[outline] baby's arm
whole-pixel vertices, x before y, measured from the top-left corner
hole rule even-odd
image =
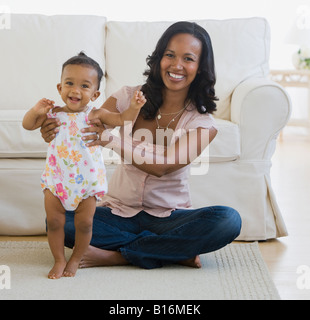
[[[122,113],[112,112],[102,108],[97,110],[92,111],[89,116],[89,120],[96,119],[94,118],[99,118],[101,122],[110,126],[123,126],[125,121],[134,121],[137,117],[141,109],[146,102],[146,99],[141,91],[136,91],[131,101],[129,108]]]
[[[134,121],[137,117],[139,113],[141,108],[143,107],[146,102],[146,99],[142,91],[135,91],[134,95],[131,100],[130,107],[120,114],[120,121],[122,124],[120,125],[123,125],[125,121]]]
[[[22,122],[23,127],[27,130],[34,130],[40,127],[41,127],[47,116],[46,115],[49,111],[49,110],[53,108],[54,104],[54,101],[43,98],[32,108],[26,113],[23,119],[23,124]]]

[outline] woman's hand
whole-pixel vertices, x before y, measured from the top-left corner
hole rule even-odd
[[[82,137],[83,141],[87,142],[86,145],[88,147],[97,146],[99,145],[104,147],[107,143],[105,141],[101,141],[101,136],[103,132],[105,129],[103,125],[99,119],[95,118],[96,119],[89,120],[88,123],[90,126],[81,130],[81,132],[87,134]]]
[[[59,131],[59,126],[60,128],[61,123],[59,119],[51,118],[47,118],[43,123],[40,130],[42,137],[43,138],[45,142],[49,143],[54,139],[56,135]]]

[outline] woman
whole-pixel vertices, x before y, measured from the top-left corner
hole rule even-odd
[[[148,81],[141,87],[124,87],[106,100],[102,107],[113,112],[121,112],[126,109],[135,90],[141,88],[147,100],[132,127],[132,135],[126,133],[126,126],[122,132],[121,138],[112,137],[107,130],[103,131],[100,121],[93,119],[91,127],[85,129],[88,146],[100,145],[112,149],[122,157],[124,162],[118,166],[110,182],[108,195],[97,209],[94,217],[92,241],[80,264],[81,268],[85,267],[132,264],[147,269],[160,267],[166,264],[177,263],[197,268],[201,267],[199,254],[218,250],[234,240],[240,234],[241,222],[239,214],[232,208],[220,206],[192,209],[188,187],[188,165],[204,150],[217,134],[217,130],[211,114],[216,108],[214,59],[211,41],[207,32],[195,23],[185,22],[178,22],[169,27],[160,39],[153,54],[147,59],[149,69],[145,73]],[[74,212],[67,212],[65,231],[66,237],[65,242],[68,247],[74,247]],[[59,124],[53,120],[47,120],[41,130],[42,135],[47,142],[52,140]]]

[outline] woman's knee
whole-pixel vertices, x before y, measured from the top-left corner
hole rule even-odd
[[[231,234],[232,238],[234,239],[238,237],[241,231],[242,224],[242,220],[240,215],[238,211],[233,208],[225,206],[218,206],[217,209],[221,216],[222,220],[222,226],[225,231],[226,234]]]

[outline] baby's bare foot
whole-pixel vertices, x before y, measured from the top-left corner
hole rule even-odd
[[[51,279],[58,279],[62,276],[67,263],[65,262],[67,261],[64,260],[60,261],[56,261],[53,267],[50,271],[48,275],[48,278]]]
[[[81,261],[74,259],[70,259],[66,266],[64,271],[63,274],[64,277],[74,277],[79,266],[79,262]]]

